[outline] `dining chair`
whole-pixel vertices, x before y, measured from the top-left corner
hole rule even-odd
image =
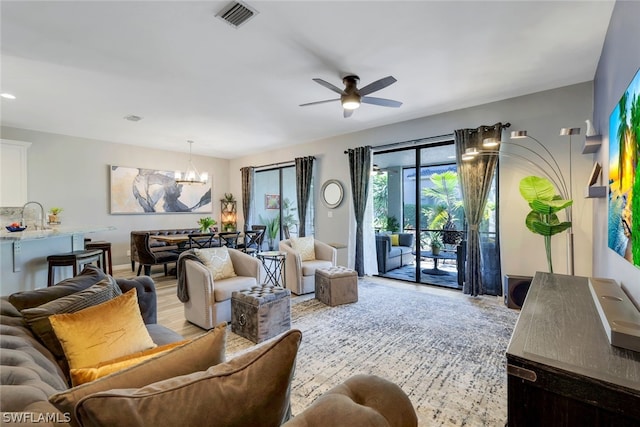
[[[244,232],[244,242],[238,245],[238,249],[248,254],[253,255],[260,251],[260,247],[259,242],[262,240],[263,230],[248,230]]]
[[[238,241],[240,233],[239,231],[235,232],[223,232],[219,233],[220,246],[225,246],[234,249],[238,247]]]
[[[266,232],[266,226],[264,225],[253,225],[252,224],[251,229],[255,231],[258,230],[262,231],[262,233],[259,238],[257,242],[256,242],[258,247],[258,251],[261,251],[264,239]]]
[[[197,248],[207,248],[216,247],[220,246],[220,241],[214,237],[217,235],[214,233],[192,233],[188,235],[189,240],[188,245],[190,249]]]

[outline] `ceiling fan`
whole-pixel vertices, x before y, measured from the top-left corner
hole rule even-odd
[[[389,86],[397,81],[394,77],[388,76],[375,81],[360,89],[356,88],[360,78],[355,75],[348,75],[343,78],[345,88],[341,89],[330,83],[320,78],[312,79],[317,83],[341,95],[340,98],[333,99],[302,104],[299,106],[307,106],[320,104],[337,101],[341,101],[344,111],[344,117],[347,118],[353,114],[353,111],[359,107],[361,103],[397,108],[401,106],[403,102],[387,99],[367,96],[369,94]]]

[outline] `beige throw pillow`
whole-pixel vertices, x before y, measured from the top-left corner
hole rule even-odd
[[[317,259],[315,256],[314,239],[313,235],[308,237],[292,238],[291,239],[292,248],[301,255],[301,261],[308,261]]]
[[[220,280],[236,276],[229,252],[227,247],[220,247],[218,248],[194,249],[195,254],[211,273],[213,280]]]
[[[124,294],[104,303],[73,313],[53,315],[49,319],[56,335],[61,344],[71,369],[87,367],[106,361],[155,347],[156,345],[151,338],[144,324],[137,301],[137,292],[134,288]]]
[[[129,355],[100,363],[92,367],[71,369],[70,374],[72,385],[75,386],[90,382],[108,375],[138,364],[152,358],[157,357],[174,348],[189,342],[184,340],[167,344]]]
[[[157,357],[145,361],[141,363],[90,382],[50,396],[49,400],[60,412],[73,414],[76,404],[83,398],[98,392],[114,389],[139,388],[149,384],[182,375],[205,370],[225,361],[225,350],[227,327],[226,323],[221,323],[210,331],[192,340]],[[71,425],[75,426],[79,425],[72,415]]]
[[[83,425],[102,426],[132,425],[131,421],[135,419],[135,425],[196,426],[206,425],[227,426],[280,426],[288,411],[290,396],[290,383],[293,377],[296,356],[302,333],[296,329],[290,331],[226,363],[217,365],[202,371],[154,383],[139,389],[115,389],[89,395],[77,403],[75,415]]]

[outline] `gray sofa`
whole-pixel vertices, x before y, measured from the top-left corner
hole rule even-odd
[[[233,425],[276,426],[281,425],[306,427],[326,425],[328,418],[335,427],[359,425],[410,427],[417,426],[417,417],[408,397],[397,385],[376,376],[366,375],[355,376],[322,395],[307,409],[289,420],[289,389],[301,334],[294,329],[224,364],[225,324],[183,346],[195,346],[181,352],[181,361],[165,358],[162,367],[149,368],[152,360],[100,379],[111,386],[102,391],[93,382],[70,388],[66,375],[54,356],[32,332],[17,306],[33,307],[68,295],[78,289],[86,289],[104,274],[93,271],[84,278],[86,268],[72,285],[61,284],[20,295],[0,298],[0,415],[3,425],[38,426],[88,426],[205,425],[215,418],[220,426]],[[128,280],[117,279],[117,284],[123,292],[136,287],[141,314],[153,341],[160,345],[182,340],[180,335],[156,323],[156,295],[152,278],[143,276]],[[62,412],[48,400],[51,396],[59,404],[71,394],[79,398],[75,403],[66,401],[69,411]],[[153,377],[166,378],[148,383],[150,378],[135,370],[141,367]],[[247,412],[246,402],[252,402],[253,412]],[[204,366],[205,358],[218,360]],[[255,402],[261,399],[264,406],[256,407]],[[244,388],[246,384],[254,384],[249,390]],[[227,405],[215,405],[223,399]],[[123,386],[134,381],[140,384]]]
[[[49,396],[69,388],[68,376],[52,354],[34,334],[24,320],[20,311],[9,300],[8,296],[0,298],[0,379],[0,412],[5,413],[21,413],[28,412],[36,415],[26,419],[37,420],[38,414],[53,415],[54,419],[60,421],[67,418],[47,400]],[[132,279],[118,279],[117,283],[123,293],[135,287],[142,317],[153,340],[158,346],[181,340],[181,336],[175,332],[156,323],[157,318],[155,285],[151,278],[145,276]],[[14,303],[19,306],[33,307],[87,288],[106,277],[99,270],[88,267],[76,279],[74,283],[67,281],[58,287],[44,288],[40,292],[28,291],[12,295]],[[33,425],[54,425],[35,421]],[[5,415],[3,426],[10,417]],[[19,425],[32,425],[28,422]],[[63,422],[55,425],[68,425]]]
[[[399,245],[396,246],[392,245],[391,235],[387,234],[379,233],[375,235],[377,260],[379,273],[383,274],[389,271],[414,262],[415,257],[412,253],[413,251],[414,237],[414,233],[393,233],[398,235]]]

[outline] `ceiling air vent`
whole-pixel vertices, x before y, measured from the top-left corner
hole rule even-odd
[[[233,1],[223,8],[216,16],[229,24],[235,28],[237,28],[259,13],[256,10],[241,2]]]

